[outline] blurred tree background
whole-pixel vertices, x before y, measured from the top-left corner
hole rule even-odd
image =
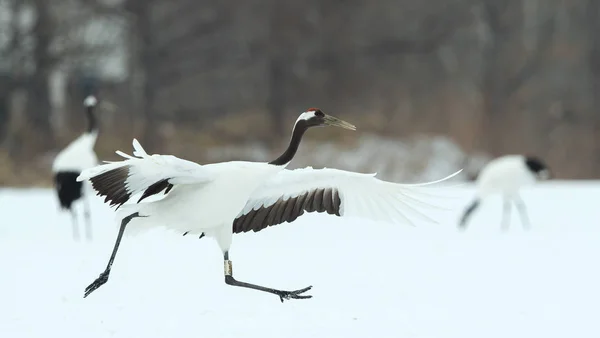
[[[102,128],[96,149],[101,160],[115,159],[114,149],[129,151],[132,138],[137,136],[150,153],[168,152],[196,161],[267,159],[287,142],[293,121],[301,111],[313,106],[358,125],[356,134],[337,131],[311,133],[300,165],[320,165],[352,170],[384,172],[384,177],[405,178],[432,165],[431,160],[456,152],[454,162],[443,167],[443,176],[460,167],[473,165],[471,176],[485,159],[508,153],[533,153],[548,161],[559,179],[591,179],[600,177],[600,13],[599,0],[303,0],[0,0],[0,185],[50,184],[49,168],[53,155],[81,132],[85,123],[81,102],[86,93],[94,92],[102,102],[98,112]],[[444,147],[422,144],[426,140],[443,140]],[[346,158],[331,157],[343,152]]]

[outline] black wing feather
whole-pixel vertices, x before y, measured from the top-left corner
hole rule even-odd
[[[98,196],[105,196],[104,203],[109,202],[110,207],[117,206],[117,209],[128,201],[131,197],[131,193],[126,188],[126,182],[129,175],[129,171],[130,167],[127,165],[110,170],[91,178],[90,181]],[[164,190],[166,195],[174,186],[169,182],[169,178],[166,178],[154,183],[145,189],[138,203],[146,198],[159,193]]]
[[[109,205],[119,207],[129,200],[131,194],[126,189],[125,183],[129,175],[129,166],[123,166],[105,172],[90,179],[91,184],[99,196],[105,196],[104,202],[110,202]]]
[[[325,212],[329,214],[340,216],[340,209],[341,201],[337,189],[331,188],[319,188],[307,191],[301,195],[290,198],[284,201],[281,197],[275,203],[267,207],[261,207],[256,210],[251,210],[247,213],[236,218],[233,223],[233,233],[239,233],[252,231],[257,232],[267,227],[287,222],[292,222],[306,211],[311,212],[316,211],[320,213]]]
[[[144,199],[151,196],[159,193],[164,190],[165,190],[165,195],[170,191],[173,186],[173,185],[168,182],[168,179],[163,179],[151,185],[146,189],[141,197],[138,201],[138,203],[142,201]]]

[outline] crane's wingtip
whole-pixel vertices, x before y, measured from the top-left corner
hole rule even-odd
[[[432,182],[428,182],[427,184],[434,184],[449,180],[450,179],[457,176],[458,175],[465,169],[463,168],[462,168],[457,171],[443,178]]]
[[[427,182],[419,183],[414,183],[402,184],[406,187],[423,187],[432,185],[446,181],[456,176],[461,173],[464,169],[459,169],[459,170],[447,176],[437,180]]]
[[[115,153],[120,156],[128,159],[133,159],[135,158],[119,150],[116,150]],[[135,153],[134,154],[135,156]]]
[[[147,157],[148,155],[140,143],[135,137],[133,140],[133,146],[134,150],[133,154],[136,156],[143,157]]]

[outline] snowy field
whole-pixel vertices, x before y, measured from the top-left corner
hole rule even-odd
[[[275,295],[226,286],[223,281],[223,263],[220,251],[212,239],[184,237],[161,229],[124,239],[108,283],[83,300],[83,289],[104,270],[118,228],[111,211],[98,197],[93,200],[94,243],[74,243],[71,239],[69,215],[58,213],[55,197],[51,190],[0,190],[0,337],[12,338],[29,337],[120,337],[131,338],[170,337],[397,337],[475,338],[600,337],[600,271],[600,182],[549,182],[523,192],[533,225],[530,231],[523,231],[515,210],[511,229],[505,233],[500,230],[500,199],[489,200],[475,214],[466,233],[456,230],[456,221],[474,192],[471,186],[450,189],[445,203],[454,209],[433,214],[441,223],[413,227],[338,218],[315,214],[305,215],[292,224],[284,224],[256,233],[235,236],[231,255],[237,279],[284,289],[298,289],[313,284],[312,299],[281,302]]]

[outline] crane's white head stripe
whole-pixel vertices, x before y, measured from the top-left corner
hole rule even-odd
[[[97,104],[97,100],[95,96],[89,95],[91,96],[86,97],[84,101],[84,106],[89,107],[95,106]]]

